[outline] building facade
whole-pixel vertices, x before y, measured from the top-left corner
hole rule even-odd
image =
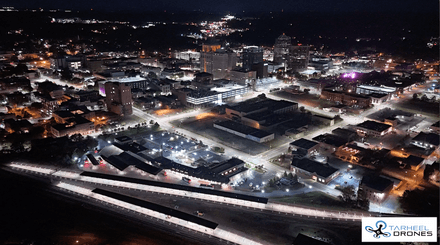
[[[132,115],[132,99],[131,88],[127,84],[115,82],[106,82],[105,85],[105,92],[106,96],[105,100],[108,110],[117,114],[121,116]]]

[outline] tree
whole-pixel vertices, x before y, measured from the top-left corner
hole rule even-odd
[[[275,183],[274,179],[270,179],[269,182],[269,186],[271,187],[275,187]]]
[[[341,197],[340,195],[341,200],[347,203],[352,203],[352,202],[356,196],[356,195],[355,191],[354,186],[350,185],[350,186],[343,187],[341,190]]]
[[[152,126],[152,130],[154,130],[154,131],[159,129],[160,126],[157,122]]]
[[[438,189],[434,188],[428,188],[424,190],[415,189],[411,191],[407,190],[404,192],[403,196],[399,198],[400,205],[404,212],[411,214],[416,214],[422,216],[428,216],[439,217],[439,194]]]
[[[154,120],[150,120],[149,124],[150,122],[150,124],[154,124]]]
[[[43,108],[43,104],[38,102],[33,102],[35,103],[32,103],[30,107],[35,110],[41,110]]]
[[[418,100],[418,95],[419,94],[415,93],[413,95],[413,100]]]
[[[71,80],[73,76],[71,71],[67,68],[64,68],[61,72],[61,79],[63,80],[67,80],[67,81]]]
[[[283,176],[285,179],[288,175],[286,171],[285,172],[284,170]]]
[[[71,135],[69,139],[74,142],[80,142],[83,138],[84,137],[80,134],[75,134]]]
[[[263,94],[259,94],[257,97],[260,99],[266,99],[266,97],[265,93],[261,93]]]
[[[304,106],[302,106],[298,109],[303,113],[305,113],[305,111],[306,111]]]
[[[147,76],[149,78],[153,79],[157,79],[157,77],[156,73],[152,72],[149,72]]]
[[[360,208],[368,211],[369,209],[370,201],[368,199],[367,193],[361,188],[358,189],[357,198],[357,206]]]

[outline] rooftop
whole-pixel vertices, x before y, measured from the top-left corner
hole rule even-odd
[[[233,121],[228,120],[226,121],[215,123],[216,124],[220,126],[225,127],[229,129],[231,129],[240,133],[248,135],[248,134],[251,135],[254,133],[266,136],[271,134],[264,131],[245,125],[237,123]]]
[[[385,191],[388,188],[394,184],[393,181],[390,180],[379,176],[371,175],[367,175],[363,177],[360,184],[366,186],[370,188],[378,191],[381,192]]]
[[[317,141],[330,145],[334,146],[339,147],[349,142],[347,140],[336,135],[330,134],[322,134],[313,138],[313,140]]]
[[[380,123],[373,121],[367,120],[369,121],[365,121],[357,125],[359,127],[361,127],[369,130],[373,130],[378,132],[382,132],[390,128],[391,126],[387,124]]]
[[[402,159],[403,162],[409,165],[413,166],[417,166],[422,163],[425,159],[424,158],[412,155],[410,155],[410,156],[404,159]]]
[[[339,170],[327,164],[323,164],[319,162],[317,162],[307,158],[298,159],[294,158],[291,165],[311,173],[315,173],[320,176],[326,178],[332,175],[336,172]]]
[[[411,140],[416,141],[432,144],[431,145],[439,146],[440,144],[440,136],[437,134],[432,133],[428,133],[420,132],[416,137]]]
[[[305,149],[309,149],[317,145],[318,143],[314,141],[311,141],[307,139],[302,138],[290,143],[290,145]]]

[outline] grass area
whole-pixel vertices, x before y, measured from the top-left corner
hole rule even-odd
[[[422,101],[408,100],[406,101],[400,102],[395,104],[395,107],[398,109],[410,112],[416,114],[421,114],[432,117],[438,117],[439,115],[439,104],[437,103],[431,103]]]
[[[291,191],[300,189],[304,187],[304,184],[300,183],[297,183],[291,186],[286,186],[280,187],[280,189],[277,188],[279,187],[271,187],[268,185],[265,186],[264,189],[266,193],[271,193],[272,191],[283,190],[287,189],[291,190]],[[273,198],[273,200],[281,202],[282,201],[276,200],[275,199],[277,198]]]
[[[350,210],[355,211],[359,211],[358,209],[350,208],[346,207],[346,204],[337,198],[334,197],[321,192],[310,192],[308,193],[300,194],[292,196],[286,197],[270,198],[274,201],[288,203],[292,204],[296,204],[313,207],[347,211]]]

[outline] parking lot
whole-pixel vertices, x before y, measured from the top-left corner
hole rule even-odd
[[[346,172],[342,172],[338,177],[334,179],[329,183],[328,184],[329,187],[334,188],[337,186],[343,187],[350,186],[354,186],[355,189],[359,188],[360,178],[357,174],[350,171],[349,172],[345,171]]]
[[[191,151],[196,149],[197,144],[194,140],[188,139],[182,136],[164,131],[160,131],[162,132],[157,132],[153,133],[148,136],[143,138],[147,142],[143,145],[150,149],[167,149],[179,151],[183,150],[186,151]]]

